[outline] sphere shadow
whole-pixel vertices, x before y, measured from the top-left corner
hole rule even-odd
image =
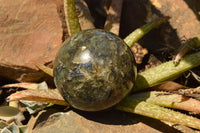
[[[112,108],[112,109],[104,111],[96,112],[86,112],[74,109],[74,111],[86,119],[103,124],[108,125],[119,125],[123,126],[130,125],[135,125],[140,123],[144,123],[143,124],[151,127],[159,131],[167,133],[176,133],[180,132],[180,131],[164,123],[159,120],[154,119],[147,117],[135,114],[119,111]]]

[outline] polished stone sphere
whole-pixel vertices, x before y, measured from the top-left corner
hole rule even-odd
[[[85,30],[73,35],[63,43],[63,45],[58,52],[55,60],[54,69],[54,78],[55,84],[65,100],[73,107],[80,110],[89,111],[97,111],[104,110],[118,103],[130,92],[133,87],[135,79],[136,73],[136,69],[134,57],[132,52],[123,40],[118,37],[112,33],[102,30],[93,29],[89,30]]]

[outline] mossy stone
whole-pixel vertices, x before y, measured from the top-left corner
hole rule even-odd
[[[54,69],[54,78],[55,84],[58,89],[66,101],[75,108],[86,111],[97,111],[106,109],[118,103],[130,92],[133,87],[135,79],[136,73],[136,65],[134,57],[132,52],[123,40],[118,37],[112,33],[106,31],[95,29],[91,29],[89,30],[85,30],[73,35],[73,36],[65,41],[62,46],[58,52],[55,60]]]

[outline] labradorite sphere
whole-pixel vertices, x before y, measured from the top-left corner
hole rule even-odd
[[[63,45],[58,52],[55,60],[54,69],[54,78],[55,84],[58,89],[65,100],[73,107],[80,110],[89,111],[98,111],[106,109],[120,102],[131,90],[134,84],[136,73],[136,69],[134,57],[132,52],[123,40],[118,37],[112,33],[102,30],[93,29],[89,30],[85,30],[73,35],[63,43]]]

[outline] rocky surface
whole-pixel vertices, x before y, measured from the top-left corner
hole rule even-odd
[[[159,133],[163,132],[168,133],[176,133],[180,132],[180,131],[165,124],[157,120],[136,115],[118,111],[114,110],[109,110],[111,111],[101,112],[88,112],[72,111],[56,113],[52,115],[46,120],[47,115],[47,113],[42,114],[39,119],[40,122],[38,123],[33,131],[33,133],[53,133],[58,132],[62,133],[66,132],[73,133],[127,133],[133,133],[131,132],[138,133],[144,132],[147,133]],[[192,131],[188,129],[186,129],[184,130],[187,131]]]
[[[41,78],[45,77],[44,73],[40,71],[35,67],[34,62],[37,62],[37,64],[44,64],[48,65],[52,63],[58,50],[62,44],[63,40],[68,37],[63,11],[63,0],[42,0],[38,1],[32,0],[17,0],[14,2],[11,0],[2,0],[0,3],[0,67],[0,74],[2,77],[21,82],[28,81],[34,81],[43,80]],[[80,22],[82,29],[93,28],[92,19],[86,4],[81,0],[76,0],[77,10],[79,16]]]
[[[17,0],[14,2],[11,0],[4,0],[0,2],[1,7],[0,16],[0,52],[0,75],[5,77],[11,79],[19,81],[36,81],[40,79],[43,74],[37,71],[37,69],[34,65],[34,61],[35,62],[43,64],[51,62],[54,58],[57,51],[62,43],[62,24],[60,20],[59,15],[57,12],[57,4],[48,0],[34,1],[36,0]]]

